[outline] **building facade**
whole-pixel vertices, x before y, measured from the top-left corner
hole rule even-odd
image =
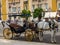
[[[57,0],[57,9],[60,10],[60,0]]]
[[[20,14],[23,9],[27,9],[31,11],[32,12],[33,12],[35,8],[41,8],[39,7],[43,8],[44,11],[55,11],[60,9],[60,0],[2,0],[0,1],[1,3],[0,9],[1,8],[0,10],[1,12],[0,16],[1,14],[0,18],[1,16],[2,20],[7,20],[10,14],[11,15],[15,15]]]
[[[1,0],[0,2],[0,21],[1,19]]]

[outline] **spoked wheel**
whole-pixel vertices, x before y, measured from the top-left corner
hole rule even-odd
[[[39,38],[39,41],[43,41],[43,32],[41,31],[39,31],[39,36],[38,34]]]
[[[31,29],[27,29],[25,32],[25,39],[28,41],[32,41],[33,37],[33,33]]]
[[[13,34],[11,30],[9,28],[5,28],[3,31],[3,35],[5,39],[12,39],[13,38]]]

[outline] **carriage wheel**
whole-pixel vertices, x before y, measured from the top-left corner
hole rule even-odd
[[[25,39],[28,41],[32,41],[33,37],[33,33],[31,29],[27,29],[25,32]]]
[[[8,39],[12,39],[13,38],[13,34],[11,30],[9,28],[5,28],[3,31],[3,34],[4,38]]]
[[[43,41],[43,32],[41,31],[39,31],[39,36],[38,34],[39,38],[39,41]]]

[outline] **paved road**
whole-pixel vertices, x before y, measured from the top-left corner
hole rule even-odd
[[[4,39],[3,34],[3,28],[1,24],[0,25],[0,45],[60,45],[60,29],[57,33],[56,40],[57,40],[57,44],[51,44],[50,41],[50,36],[51,32],[49,31],[44,32],[44,42],[39,42],[38,38],[37,40],[33,40],[32,42],[25,41],[24,37],[21,37],[17,39],[12,40],[8,40]],[[21,36],[22,36],[22,35],[21,34]]]

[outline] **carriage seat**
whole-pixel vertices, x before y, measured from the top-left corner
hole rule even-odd
[[[12,23],[9,25],[15,29],[20,28],[21,28],[21,26],[13,23]]]

